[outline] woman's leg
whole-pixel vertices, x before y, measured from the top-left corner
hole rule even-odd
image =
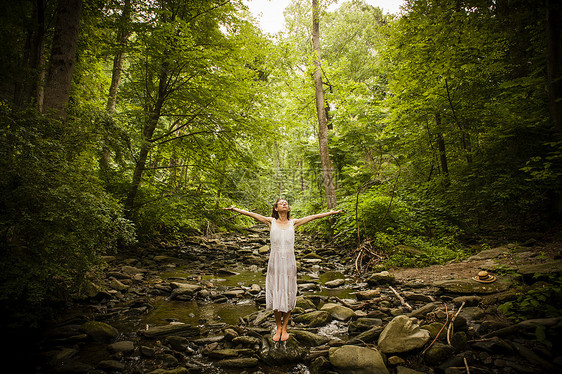
[[[283,318],[283,313],[278,311],[274,310],[274,314],[276,322],[276,326],[277,326],[276,332],[272,339],[274,340],[272,341],[279,341],[281,337],[282,332]]]
[[[283,314],[283,321],[281,330],[280,341],[284,341],[288,340],[289,336],[288,331],[287,333],[287,328],[291,313],[291,311],[288,312],[284,313]]]

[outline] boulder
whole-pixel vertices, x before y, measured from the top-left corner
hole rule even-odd
[[[369,300],[373,299],[377,297],[380,297],[381,293],[379,289],[374,289],[376,290],[368,290],[360,291],[356,293],[356,296],[358,300]]]
[[[229,368],[249,368],[254,367],[258,365],[258,359],[256,358],[237,358],[233,359],[227,359],[217,362],[218,367]]]
[[[244,346],[253,346],[258,345],[261,343],[261,339],[257,338],[258,337],[244,336],[239,336],[234,338],[233,337],[232,342],[235,344],[240,344]]]
[[[378,345],[379,349],[385,353],[397,353],[406,352],[423,347],[427,343],[430,338],[429,331],[421,329],[415,319],[402,315],[396,317],[387,325],[379,336]]]
[[[462,294],[488,294],[502,292],[508,290],[512,286],[512,282],[508,279],[504,280],[498,280],[492,283],[482,283],[469,279],[459,279],[455,280],[450,280],[436,281],[433,285],[442,289],[448,292]]]
[[[499,247],[495,248],[484,250],[477,254],[470,257],[465,261],[470,261],[485,260],[490,259],[497,258],[506,253],[510,251],[507,247]]]
[[[367,330],[376,326],[382,326],[382,319],[376,318],[361,317],[356,320],[350,323],[348,329],[349,333],[353,334],[359,332],[361,332]]]
[[[185,324],[169,324],[171,325],[158,326],[152,327],[147,330],[139,330],[138,334],[151,339],[169,335],[187,336],[191,337],[200,335],[200,331],[199,327]]]
[[[307,349],[300,345],[294,336],[290,335],[288,340],[284,342],[275,342],[270,338],[266,339],[262,339],[262,343],[259,355],[262,361],[270,365],[275,366],[284,365],[292,363],[302,362],[307,353]]]
[[[126,354],[130,353],[134,351],[134,343],[131,341],[120,341],[109,345],[108,348],[111,352],[118,353],[122,353]]]
[[[301,323],[308,325],[310,327],[318,327],[326,325],[330,319],[330,313],[323,311],[312,311],[314,312],[305,313],[300,315],[293,318],[294,322]]]
[[[344,345],[340,347],[333,347],[329,349],[329,358],[330,362],[336,369],[338,373],[345,374],[388,374],[389,372],[384,362],[382,355],[378,350],[351,345]]]
[[[425,354],[424,358],[427,364],[431,366],[437,365],[443,361],[450,357],[454,354],[455,350],[452,346],[438,342],[437,342],[430,348],[429,348]]]
[[[307,331],[303,330],[290,330],[290,334],[291,334],[300,342],[305,345],[310,346],[317,346],[322,345],[330,341],[330,338]]]
[[[103,342],[107,343],[113,341],[119,334],[118,330],[111,326],[103,322],[95,321],[89,321],[82,325],[81,329],[96,342]]]
[[[357,317],[356,313],[351,309],[347,307],[338,304],[328,303],[324,305],[320,310],[329,312],[332,318],[341,321],[346,321]]]
[[[316,307],[314,303],[308,298],[303,296],[298,296],[296,299],[296,307],[299,307],[305,310],[308,309],[316,309]]]

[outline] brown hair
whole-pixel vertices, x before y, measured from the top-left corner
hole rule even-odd
[[[278,211],[276,210],[278,203],[281,200],[285,200],[285,201],[287,200],[283,198],[279,198],[275,203],[273,206],[272,211],[272,212],[271,216],[276,219],[280,218],[279,217]],[[290,209],[287,214],[287,219],[290,219]]]

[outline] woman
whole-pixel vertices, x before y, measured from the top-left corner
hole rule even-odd
[[[294,250],[294,228],[316,219],[340,213],[341,210],[322,213],[298,219],[290,219],[290,208],[288,202],[284,199],[278,199],[273,207],[271,217],[266,217],[259,214],[232,207],[222,209],[231,210],[246,215],[270,226],[270,253],[266,278],[266,309],[274,311],[277,329],[273,341],[286,341],[289,337],[287,329],[290,314],[296,303],[297,285],[297,271]]]

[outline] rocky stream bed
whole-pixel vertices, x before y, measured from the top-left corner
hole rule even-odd
[[[463,262],[421,269],[402,269],[356,277],[349,253],[298,233],[296,251],[299,270],[299,297],[290,324],[290,340],[281,343],[272,341],[274,322],[272,313],[265,310],[264,275],[268,254],[268,232],[259,228],[252,228],[246,233],[216,235],[212,238],[195,237],[186,242],[164,243],[106,257],[107,266],[103,279],[93,282],[82,298],[44,325],[35,343],[39,352],[33,362],[35,373],[397,373],[562,373],[561,335],[561,316],[514,323],[496,311],[499,304],[516,298],[515,290],[522,285],[540,287],[543,280],[535,274],[559,274],[562,270],[559,248],[553,256],[540,256],[534,241],[522,246],[509,243],[479,252]],[[485,284],[470,279],[481,270],[498,273],[497,281]],[[507,267],[514,270],[512,275],[496,272]]]

